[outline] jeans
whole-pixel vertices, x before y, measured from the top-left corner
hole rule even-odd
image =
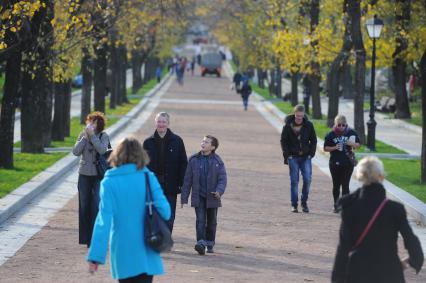
[[[172,233],[174,224],[176,210],[177,196],[178,195],[165,195],[169,203],[171,210],[171,214],[170,218],[167,222],[168,225],[171,233]]]
[[[345,165],[340,165],[330,164],[329,166],[333,184],[333,193],[334,203],[335,205],[338,199],[339,199],[340,193],[340,185],[342,188],[342,196],[345,195],[349,194],[349,189],[350,179],[353,172],[354,168],[351,164]]]
[[[291,183],[291,205],[296,208],[298,204],[298,193],[299,175],[299,171],[301,172],[303,179],[303,184],[301,198],[301,203],[304,207],[307,203],[312,177],[312,167],[311,158],[305,157],[290,156],[288,159],[289,170]]]
[[[145,273],[141,274],[136,276],[123,279],[121,279],[117,280],[121,283],[152,283],[153,281],[153,277],[152,275],[148,275]]]
[[[248,96],[242,96],[243,104],[245,110],[247,110],[248,104],[248,100],[249,100]]]
[[[88,176],[80,174],[78,180],[79,204],[79,244],[85,244],[88,246],[90,246],[94,223],[98,212],[99,203],[100,199],[99,193],[100,187],[100,181],[99,177],[95,176]]]
[[[218,208],[206,208],[207,201],[206,203],[206,198],[200,196],[199,206],[195,207],[196,219],[196,233],[197,243],[203,244],[205,246],[209,247],[213,247],[215,243],[215,239],[217,224],[217,214]]]

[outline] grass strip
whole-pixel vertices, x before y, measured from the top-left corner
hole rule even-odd
[[[420,160],[401,160],[389,159],[381,158],[384,164],[385,170],[387,174],[386,179],[404,190],[417,198],[426,204],[426,184],[421,184],[420,168],[421,168]]]
[[[55,152],[53,153],[34,154],[24,153],[14,153],[14,169],[0,169],[0,199],[31,179],[38,174],[68,154],[67,152]],[[106,112],[107,122],[107,127],[111,126],[119,120],[121,116],[122,116],[129,112],[143,97],[143,96],[157,84],[155,78],[143,86],[134,97],[129,98],[130,103],[119,106],[114,109],[107,108]],[[52,141],[51,147],[73,147],[79,134],[85,126],[80,124],[80,117],[74,117],[71,119],[70,130],[70,137],[66,137],[64,141]],[[21,147],[21,142],[16,142],[13,147]],[[106,105],[109,105],[109,101],[107,98]]]

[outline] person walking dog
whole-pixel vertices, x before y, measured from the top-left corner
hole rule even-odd
[[[284,159],[284,163],[289,165],[289,170],[291,185],[291,200],[292,212],[298,213],[298,196],[299,172],[302,174],[303,180],[301,199],[302,212],[308,213],[309,209],[307,204],[312,176],[312,166],[311,159],[315,156],[317,143],[317,139],[314,127],[305,114],[305,110],[304,106],[299,104],[294,107],[294,114],[287,116],[281,135],[281,146]]]
[[[86,128],[80,134],[72,151],[75,156],[80,156],[78,184],[79,210],[79,244],[90,246],[93,227],[96,216],[98,212],[99,200],[99,188],[102,177],[99,176],[96,166],[97,159],[97,155],[102,155],[108,150],[108,146],[110,142],[108,134],[103,132],[106,122],[104,114],[100,112],[91,112],[86,119]]]
[[[216,151],[219,145],[218,139],[208,134],[203,139],[201,143],[201,150],[190,158],[186,172],[181,197],[181,207],[188,203],[188,199],[191,192],[191,206],[195,208],[196,218],[196,241],[195,249],[200,255],[204,255],[207,247],[207,252],[212,254],[215,243],[217,223],[217,216],[218,208],[221,207],[221,197],[225,191],[227,183],[227,176],[224,163]]]
[[[357,166],[355,176],[362,183],[362,187],[350,194],[342,197],[338,203],[342,210],[342,217],[339,240],[332,273],[332,283],[376,283],[380,282],[393,283],[405,283],[403,270],[410,266],[418,273],[423,265],[424,257],[419,239],[415,236],[409,224],[404,206],[398,202],[387,199],[383,182],[385,174],[382,162],[377,157],[371,156],[362,159]],[[398,255],[398,232],[402,235],[405,247],[409,256],[401,261]]]
[[[120,282],[140,282],[147,283],[152,282],[154,275],[159,275],[164,273],[161,255],[145,244],[144,237],[144,221],[146,213],[146,194],[147,190],[145,177],[148,176],[154,206],[162,218],[166,220],[171,216],[170,207],[155,176],[146,166],[149,159],[140,142],[136,138],[131,137],[123,139],[108,159],[113,168],[107,171],[101,184],[100,197],[100,207],[94,227],[91,245],[88,254],[87,259],[89,266],[89,272],[94,273],[98,268],[99,263],[104,265],[109,243],[111,269],[112,277]]]

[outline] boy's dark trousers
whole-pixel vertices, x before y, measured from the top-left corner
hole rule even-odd
[[[215,239],[217,224],[217,214],[218,208],[206,208],[206,198],[200,196],[199,206],[195,207],[196,219],[196,231],[197,243],[200,243],[208,247],[212,248],[215,243]]]

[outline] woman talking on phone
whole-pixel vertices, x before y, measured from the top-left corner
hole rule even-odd
[[[78,190],[79,192],[79,244],[90,246],[93,227],[98,212],[99,200],[99,191],[101,178],[98,175],[96,167],[97,154],[102,155],[107,151],[109,142],[109,137],[107,133],[103,132],[106,121],[104,114],[97,111],[89,114],[86,119],[86,128],[81,132],[73,149],[73,154],[77,156],[81,156],[79,166]]]

